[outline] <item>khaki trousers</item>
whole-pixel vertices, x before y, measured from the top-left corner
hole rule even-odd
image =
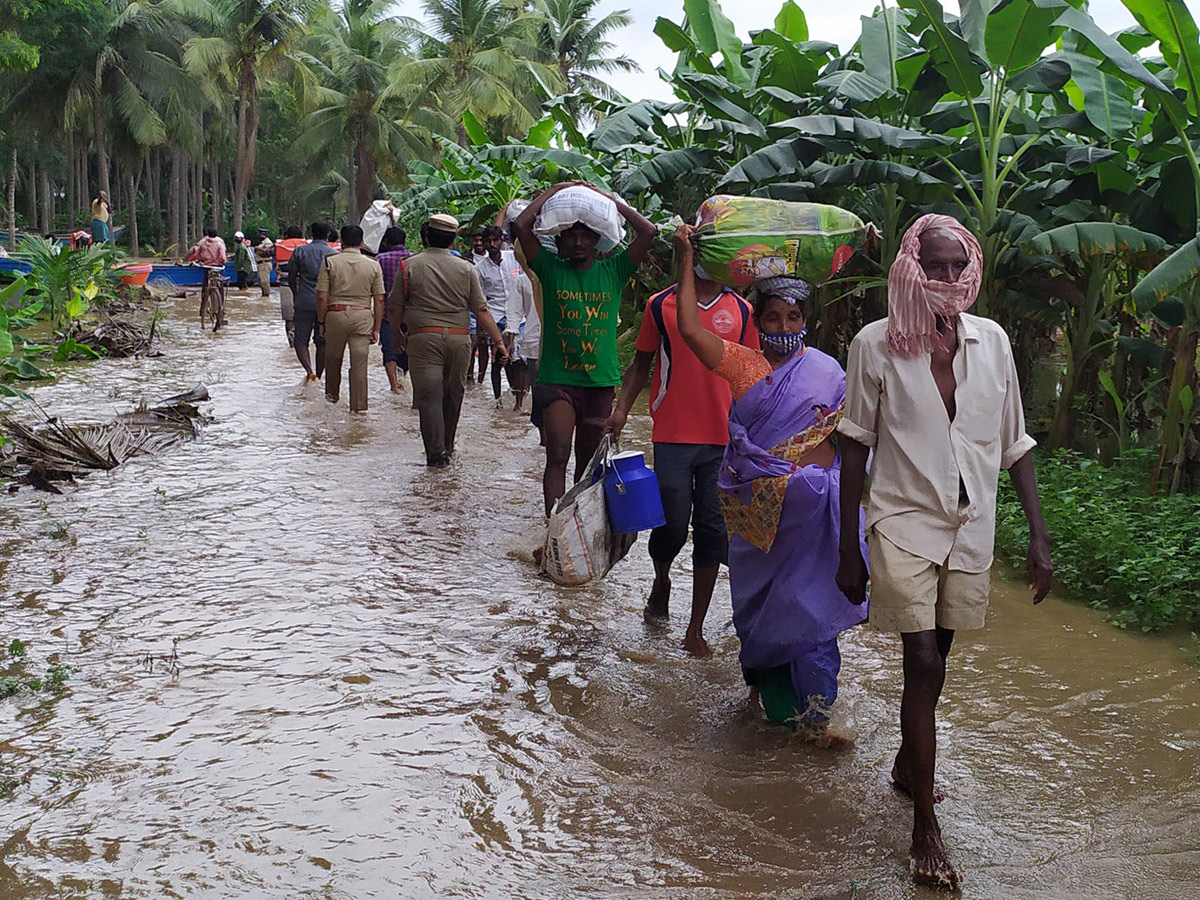
[[[432,333],[422,333],[408,336],[409,371],[413,389],[415,405],[419,412],[420,428],[428,462],[435,463],[442,461],[453,448],[465,390],[467,369],[471,353],[470,336]]]
[[[350,411],[363,411],[368,408],[367,395],[368,354],[374,323],[374,313],[370,310],[346,310],[327,313],[325,320],[326,362],[326,395],[332,402],[337,402],[340,392],[343,358],[348,345],[350,353]]]
[[[257,272],[262,296],[268,296],[270,291],[270,279],[272,268],[271,262],[266,261],[257,263]]]

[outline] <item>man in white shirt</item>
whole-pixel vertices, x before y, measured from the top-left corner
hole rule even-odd
[[[485,253],[482,257],[475,257],[476,270],[487,301],[488,308],[501,330],[505,330],[509,286],[512,271],[521,268],[512,251],[502,249],[503,231],[494,224],[483,229],[482,236]],[[493,364],[491,378],[494,396],[497,410],[502,407],[501,368]],[[511,362],[506,367],[510,388],[515,386],[516,373]],[[481,342],[487,340],[486,335],[480,335]]]
[[[871,626],[902,633],[904,688],[901,710],[902,743],[892,771],[893,786],[915,802],[910,866],[917,882],[957,888],[962,878],[950,861],[935,813],[934,767],[936,752],[935,709],[944,683],[947,658],[956,629],[984,627],[990,581],[999,469],[1007,468],[1031,529],[1026,571],[1036,604],[1049,592],[1052,574],[1049,544],[1037,492],[1031,450],[1035,443],[1025,432],[1019,387],[1008,337],[996,322],[964,313],[976,300],[982,275],[982,254],[974,235],[949,216],[926,215],[907,231],[889,277],[889,317],[864,327],[850,344],[844,418],[839,426],[842,461],[841,502],[842,534],[854,536],[869,450],[875,450],[866,523],[871,570]],[[868,573],[856,539],[842,542],[837,583],[853,603],[864,602]]]
[[[513,257],[506,273],[508,286],[504,333],[504,337],[512,364],[510,369],[515,377],[510,380],[514,395],[514,411],[523,412],[523,400],[537,374],[537,361],[540,353],[541,325],[536,306],[532,283],[512,252],[507,252]]]

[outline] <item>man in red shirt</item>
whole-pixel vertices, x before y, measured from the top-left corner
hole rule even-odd
[[[732,400],[728,382],[704,367],[680,336],[676,319],[676,285],[650,298],[635,345],[636,354],[623,376],[620,397],[604,430],[618,440],[637,397],[650,381],[650,413],[653,420],[654,463],[667,522],[652,532],[648,550],[657,574],[643,613],[647,623],[658,624],[667,620],[671,586],[670,567],[687,540],[690,520],[693,533],[693,606],[683,645],[693,656],[711,657],[712,651],[701,633],[720,565],[727,560],[727,536],[717,495],[717,477],[728,435],[728,417]],[[698,277],[696,282],[701,318],[706,328],[723,339],[759,349],[750,303],[725,286]]]

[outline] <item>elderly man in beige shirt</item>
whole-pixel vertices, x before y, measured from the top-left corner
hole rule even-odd
[[[1026,434],[1017,376],[1007,335],[994,321],[965,314],[978,295],[983,258],[975,236],[949,216],[923,216],[908,232],[889,275],[889,318],[864,327],[852,342],[848,357],[845,414],[839,427],[842,458],[841,501],[842,541],[838,583],[852,603],[864,602],[868,573],[855,535],[868,452],[874,448],[867,518],[871,587],[870,623],[879,630],[900,631],[903,645],[902,743],[892,770],[893,785],[915,801],[910,865],[917,882],[956,888],[962,878],[949,859],[934,810],[935,710],[945,679],[946,661],[956,629],[984,627],[990,582],[999,469],[1007,468],[1031,529],[1027,571],[1036,604],[1048,593],[1053,568],[1030,454],[1035,441]]]

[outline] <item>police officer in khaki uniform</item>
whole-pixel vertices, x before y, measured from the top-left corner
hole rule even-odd
[[[403,351],[407,345],[412,383],[428,467],[445,468],[453,452],[471,352],[468,311],[476,313],[479,328],[491,337],[499,366],[508,362],[499,328],[489,310],[474,265],[449,253],[459,227],[457,220],[446,214],[432,215],[424,231],[427,249],[403,262],[389,295],[389,321],[395,348]],[[407,325],[407,336],[400,331],[400,323]]]
[[[325,258],[317,280],[317,320],[326,341],[326,399],[335,404],[339,398],[343,358],[348,345],[350,353],[350,408],[353,413],[367,410],[367,362],[369,346],[377,342],[384,312],[384,294],[382,270],[376,260],[362,254],[363,230],[357,225],[345,225],[340,231],[343,252]]]

